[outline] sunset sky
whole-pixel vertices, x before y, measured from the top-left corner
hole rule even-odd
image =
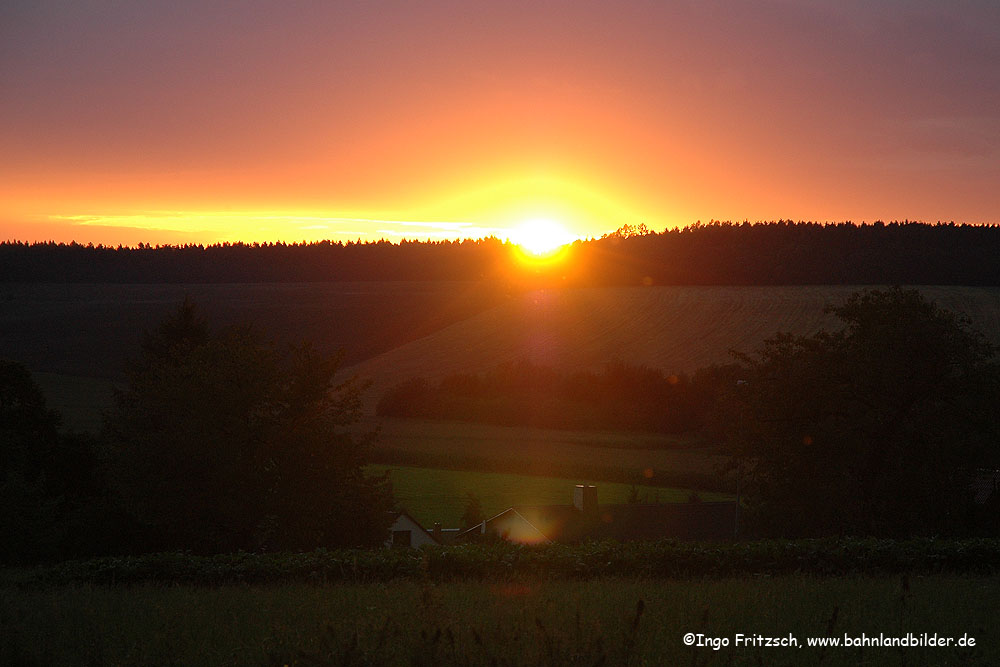
[[[597,2],[446,1],[428,2],[117,2],[12,0],[0,6],[0,239],[73,241],[115,244],[338,239],[504,237],[527,220],[551,220],[583,238],[641,222],[656,230],[712,219],[908,220],[1000,223],[1000,1],[808,0]]]

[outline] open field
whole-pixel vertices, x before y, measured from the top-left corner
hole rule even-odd
[[[752,579],[542,581],[432,584],[408,581],[369,584],[193,587],[144,585],[113,587],[78,585],[37,590],[8,588],[0,596],[0,664],[280,665],[284,664],[377,665],[820,665],[1000,665],[1000,632],[995,621],[995,601],[1000,592],[1000,578],[995,576],[857,577],[809,577],[792,575]],[[975,637],[976,647],[898,648],[879,647],[818,649],[804,646],[808,637],[855,637],[935,634],[954,638]],[[803,648],[734,647],[735,634],[795,637]],[[727,648],[685,647],[682,637],[689,632],[730,640]]]
[[[375,382],[369,397],[371,407],[383,391],[413,376],[434,379],[461,372],[482,372],[505,362],[527,359],[537,364],[572,369],[598,369],[611,360],[646,365],[672,373],[690,372],[713,363],[727,363],[731,349],[749,352],[778,331],[807,334],[836,325],[836,319],[823,313],[824,305],[842,302],[848,295],[862,288],[846,286],[788,286],[784,287],[686,287],[590,288],[538,291],[511,297],[507,302],[357,365],[354,370]],[[1000,344],[1000,288],[920,287],[925,296],[945,308],[969,316],[975,327]]]
[[[401,507],[428,528],[437,520],[446,528],[460,527],[467,493],[473,493],[480,501],[485,516],[489,517],[514,505],[570,504],[572,500],[572,490],[575,484],[588,483],[597,485],[599,502],[609,504],[625,503],[632,488],[627,484],[588,480],[533,476],[475,471],[446,470],[403,466],[371,465],[368,471],[380,474],[388,470],[395,497]],[[687,502],[691,493],[689,489],[667,488],[643,486],[636,489],[643,502]],[[703,501],[728,500],[730,496],[708,492],[699,493]]]
[[[537,429],[456,422],[365,418],[362,427],[379,429],[380,435],[374,458],[381,464],[396,464],[455,470],[480,470],[576,480],[582,479],[697,488],[717,488],[716,471],[726,459],[683,438],[651,434]],[[111,380],[46,373],[33,373],[34,378],[44,390],[49,406],[61,413],[66,428],[97,433],[101,426],[101,411],[110,406],[113,384]]]
[[[551,477],[576,478],[697,488],[713,488],[705,482],[718,482],[717,471],[727,460],[709,447],[699,447],[689,441],[668,436],[598,431],[568,431],[442,421],[380,419],[370,424],[380,426],[380,440],[375,453],[377,462],[405,464],[428,467],[495,471]]]

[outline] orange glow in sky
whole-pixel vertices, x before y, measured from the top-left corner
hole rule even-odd
[[[722,3],[679,0],[563,3],[477,1],[292,4],[250,0],[238,7],[186,0],[163,3],[110,3],[82,0],[57,6],[13,2],[0,9],[0,239],[109,243],[473,238],[488,236],[515,239],[526,220],[551,220],[565,228],[567,239],[595,237],[629,223],[657,230],[711,219],[903,220],[1000,223],[1000,12],[991,0],[958,4],[918,0]]]

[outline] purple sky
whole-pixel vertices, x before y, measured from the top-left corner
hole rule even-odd
[[[501,233],[532,217],[549,217],[580,235],[596,235],[630,221],[657,229],[709,219],[902,220],[1000,223],[1000,2],[903,1],[607,2],[243,2],[14,2],[0,8],[0,239],[159,242],[373,237],[454,237]]]

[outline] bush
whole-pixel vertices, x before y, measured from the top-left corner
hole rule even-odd
[[[111,585],[147,582],[207,585],[233,584],[367,582],[407,579],[442,581],[458,580],[565,579],[588,579],[608,576],[641,578],[722,577],[795,573],[828,576],[918,573],[994,574],[1000,572],[1000,539],[981,539],[956,541],[927,539],[904,540],[838,538],[803,540],[769,540],[745,543],[701,543],[666,541],[626,543],[603,542],[578,545],[553,544],[530,547],[501,542],[415,549],[342,550],[263,554],[241,553],[199,556],[186,553],[159,553],[136,557],[101,558],[4,572],[0,583],[28,586],[86,583]]]

